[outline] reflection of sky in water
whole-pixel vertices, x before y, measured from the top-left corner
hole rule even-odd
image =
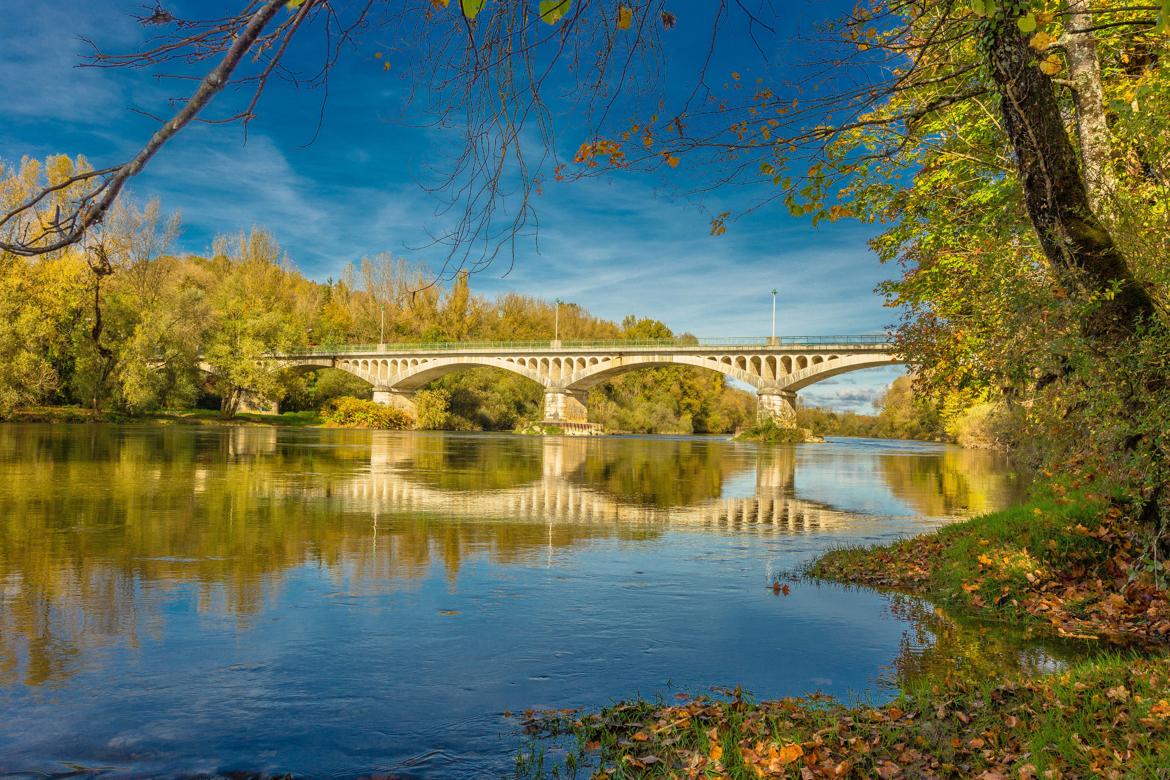
[[[796,495],[806,500],[831,504],[835,509],[860,514],[902,517],[917,514],[911,505],[894,495],[885,479],[879,455],[920,455],[941,452],[944,445],[919,442],[830,438],[831,447],[808,445],[798,447],[795,480]]]
[[[732,474],[723,481],[720,498],[726,499],[737,498],[751,498],[757,494],[757,471],[750,467]]]

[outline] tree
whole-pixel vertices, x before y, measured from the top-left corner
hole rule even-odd
[[[271,235],[258,228],[231,239],[219,238],[210,268],[219,281],[210,298],[211,321],[203,355],[214,391],[221,399],[220,409],[224,416],[233,417],[244,397],[249,393],[268,398],[279,398],[282,393],[279,371],[262,359],[304,344],[315,302],[307,292],[307,281],[281,264],[281,250]]]

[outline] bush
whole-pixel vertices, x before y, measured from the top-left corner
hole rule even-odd
[[[444,430],[450,428],[452,422],[449,408],[451,397],[450,392],[442,388],[435,388],[420,391],[415,394],[414,401],[418,416],[417,428],[424,430]]]
[[[794,443],[803,443],[813,441],[824,441],[807,429],[781,426],[771,419],[764,419],[741,431],[736,437],[738,439],[756,441],[769,444]]]
[[[346,396],[330,400],[322,409],[321,416],[327,425],[337,427],[366,428],[392,430],[402,430],[412,428],[414,424],[413,418],[404,410],[353,397]]]

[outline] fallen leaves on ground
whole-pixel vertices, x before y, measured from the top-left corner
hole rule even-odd
[[[1170,767],[1170,663],[1166,659],[1116,659],[1033,680],[1008,680],[993,685],[949,680],[916,697],[905,696],[884,707],[846,707],[823,695],[753,702],[736,689],[726,698],[698,697],[676,705],[638,701],[624,703],[592,715],[538,714],[525,723],[536,733],[574,733],[582,752],[596,761],[595,777],[786,778],[1027,778],[1153,777],[1160,768]]]
[[[1052,528],[1052,537],[1032,551],[1009,541],[992,542],[977,538],[980,518],[934,533],[875,548],[831,551],[812,566],[810,573],[817,577],[922,595],[937,601],[956,602],[979,611],[1024,615],[1045,622],[1058,636],[1108,640],[1127,644],[1160,645],[1170,642],[1170,592],[1165,581],[1158,582],[1143,556],[1147,548],[1136,541],[1142,537],[1142,528],[1114,506],[1103,510],[1092,528],[1076,522]],[[957,572],[962,582],[952,593],[943,583]],[[1043,523],[1042,511],[1036,508],[1035,523]],[[1089,544],[1064,544],[1069,539]]]

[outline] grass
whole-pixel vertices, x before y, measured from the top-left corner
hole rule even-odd
[[[751,426],[739,432],[734,438],[738,439],[770,444],[793,443],[803,443],[813,441],[821,441],[820,437],[815,437],[806,429],[781,426],[771,419],[766,419],[757,422]]]
[[[756,702],[737,691],[670,704],[637,700],[584,716],[563,712],[530,715],[524,722],[530,732],[540,735],[570,735],[575,746],[553,774],[573,778],[577,765],[606,778],[928,778],[1087,778],[1091,777],[1150,778],[1170,775],[1170,663],[1117,653],[1036,679],[934,682],[909,687],[897,699],[881,707],[842,705],[821,695]],[[519,760],[518,767],[547,770],[541,760]]]
[[[15,411],[6,419],[11,422],[37,422],[60,423],[99,422],[120,423],[131,422],[189,423],[202,424],[240,423],[300,427],[318,426],[323,424],[317,411],[289,412],[278,414],[240,413],[229,419],[224,419],[218,410],[200,409],[178,410],[165,410],[137,415],[129,415],[113,411],[104,411],[96,415],[91,409],[75,406],[46,406],[28,408]]]
[[[1030,503],[949,526],[932,533],[887,545],[829,551],[806,570],[813,577],[922,595],[934,601],[1007,621],[1044,624],[1058,635],[1108,639],[1115,642],[1163,646],[1170,642],[1170,596],[1160,567],[1152,561],[1147,529],[1131,519],[1103,492],[1053,483]]]
[[[217,410],[196,409],[192,410],[166,411],[144,415],[141,419],[153,419],[186,422],[205,422],[211,424],[229,422],[233,423],[244,422],[268,425],[299,427],[310,427],[323,425],[320,414],[314,410],[275,414],[242,412],[229,419],[225,419]]]

